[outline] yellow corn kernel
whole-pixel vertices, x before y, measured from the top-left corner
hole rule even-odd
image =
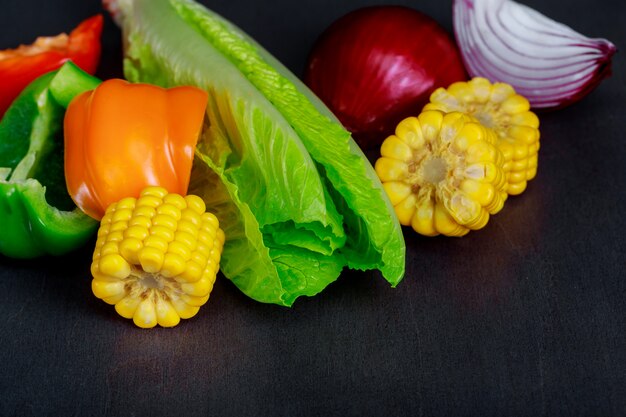
[[[144,225],[147,227],[151,224],[151,219],[156,213],[155,207],[145,206],[137,206],[134,210],[132,219],[130,220],[131,224],[135,224]]]
[[[146,238],[149,234],[148,228],[150,227],[150,223],[146,226],[133,224],[125,229],[123,235],[124,239],[133,238],[140,240],[140,241]],[[149,222],[149,218],[148,221]]]
[[[476,102],[480,103],[484,103],[488,101],[491,95],[492,90],[492,86],[490,82],[486,79],[481,77],[475,77],[467,83],[471,88],[473,97]]]
[[[112,223],[116,223],[121,221],[125,221],[126,222],[131,218],[133,210],[130,208],[123,208],[115,211],[112,216],[111,221]]]
[[[511,172],[509,175],[509,183],[520,183],[524,182],[525,176],[525,172]]]
[[[177,325],[180,321],[180,317],[170,302],[161,298],[158,298],[156,303],[155,308],[157,319],[158,324],[163,327],[173,327]]]
[[[466,102],[473,100],[473,91],[472,86],[468,85],[468,83],[462,82],[455,82],[448,86],[448,91],[456,98],[461,101]]]
[[[205,252],[201,251],[196,251],[191,255],[190,260],[200,265],[205,265],[209,259]]]
[[[172,204],[168,203],[164,203],[164,204],[158,207],[157,206],[156,213],[159,215],[164,215],[169,217],[176,221],[180,220],[181,214],[180,208]]]
[[[167,230],[176,230],[177,220],[173,216],[166,214],[159,214],[157,210],[157,214],[152,218],[152,226],[161,226]]]
[[[175,254],[179,256],[184,259],[185,262],[190,259],[191,255],[191,252],[187,246],[179,242],[175,241],[172,241],[168,246],[167,252],[170,253]]]
[[[412,191],[410,186],[403,182],[390,181],[383,184],[383,187],[388,195],[392,205],[396,205],[405,199],[410,195]]]
[[[198,229],[196,225],[195,225],[191,222],[187,220],[180,220],[177,225],[177,231],[184,232],[188,233],[196,237],[198,233]]]
[[[114,305],[116,304],[126,297],[126,293],[125,292],[122,292],[115,294],[108,297],[103,297],[102,300],[106,303],[110,305]]]
[[[470,228],[482,214],[483,209],[480,203],[470,198],[466,193],[461,190],[457,190],[448,197],[441,200],[448,214],[454,219],[457,224]]]
[[[181,256],[177,254],[167,252],[169,253],[165,253],[162,267],[161,274],[166,277],[173,277],[182,273],[183,273],[186,267],[186,260]]]
[[[400,180],[406,176],[410,168],[402,161],[385,157],[381,157],[376,161],[375,165],[375,169],[379,174],[379,176],[383,182]]]
[[[156,249],[161,252],[166,252],[168,245],[168,241],[161,236],[150,233],[150,235],[143,240],[144,247],[148,247]],[[152,232],[152,230],[149,231]]]
[[[134,314],[142,300],[141,298],[134,296],[128,295],[115,304],[115,309],[118,313],[120,315],[125,318],[129,319],[133,318]]]
[[[502,104],[501,107],[504,112],[508,114],[518,114],[523,113],[529,111],[530,107],[529,101],[524,97],[518,94],[514,94],[506,99]]]
[[[171,299],[171,303],[177,313],[181,319],[188,319],[196,315],[199,310],[199,306],[192,305],[187,303],[181,298]]]
[[[405,143],[413,150],[418,150],[422,148],[425,144],[425,140],[423,136],[421,126],[419,120],[415,117],[409,117],[400,122],[396,128],[395,133],[397,137]]]
[[[470,179],[466,179],[461,182],[460,189],[471,199],[477,201],[480,205],[484,207],[489,206],[492,202],[496,195],[495,187],[491,184],[487,183],[483,183]]]
[[[120,280],[119,279],[113,276],[106,275],[104,274],[99,271],[95,271],[95,273],[92,272],[93,276],[95,280],[111,282],[117,282]]]
[[[96,279],[92,280],[92,290],[95,296],[102,299],[110,297],[116,296],[120,294],[124,294],[124,283],[118,280],[116,281],[107,281]]]
[[[491,96],[490,101],[494,103],[502,103],[509,98],[515,94],[515,92],[512,86],[508,84],[500,82],[497,82],[493,84]]]
[[[539,146],[539,119],[530,109],[528,100],[515,92],[510,85],[503,83],[496,83],[492,84],[486,79],[477,77],[467,82],[455,83],[446,89],[440,88],[431,94],[430,103],[423,107],[425,111],[434,109],[444,112],[462,112],[473,117],[486,127],[494,131],[488,135],[493,137],[492,141],[502,153],[505,160],[504,171],[519,175],[508,175],[505,179],[507,183],[506,189],[509,194],[519,194],[526,189],[527,182],[536,176],[536,166],[532,166],[528,163]],[[453,145],[463,150],[464,141],[460,140]],[[512,178],[519,178],[518,182],[513,182]]]
[[[142,215],[137,212],[142,210],[135,210],[133,213],[133,217],[129,220],[128,225],[132,227],[135,227],[146,230],[151,226],[151,219],[152,215],[146,216]]]
[[[225,232],[221,229],[218,228],[216,234],[216,240],[219,244],[220,248],[222,248],[226,239]],[[220,253],[221,255],[221,251],[220,249]]]
[[[132,264],[136,264],[140,263],[138,256],[139,251],[143,248],[142,238],[126,237],[119,245],[119,251],[123,258],[127,260]]]
[[[167,244],[174,240],[176,227],[176,223],[172,223],[171,225],[165,226],[161,223],[158,224],[153,222],[153,225],[150,230],[150,234],[151,238],[155,241],[155,245],[163,245],[163,247],[167,247]],[[156,218],[159,216],[155,216],[155,220]],[[156,243],[157,241],[162,243]]]
[[[185,197],[185,200],[188,208],[194,211],[201,216],[205,212],[206,208],[204,201],[199,197],[194,195],[189,195]]]
[[[196,240],[197,245],[195,250],[203,251],[205,247],[209,250],[211,249],[214,243],[216,237],[216,233],[211,225],[203,225],[201,226],[204,233],[197,235]]]
[[[194,226],[198,226],[201,222],[201,216],[194,210],[189,208],[185,208],[181,213],[181,219],[187,221],[191,222]]]
[[[178,194],[167,194],[163,199],[164,203],[168,205],[172,205],[176,207],[181,210],[182,210],[187,207],[187,203],[185,200],[185,198]]]
[[[463,236],[469,229],[465,228],[457,223],[444,206],[442,202],[438,202],[435,206],[434,215],[434,221],[435,229],[440,233],[449,236]]]
[[[197,238],[192,235],[192,234],[182,231],[178,231],[175,233],[174,240],[177,242],[181,243],[191,251],[193,251],[195,248],[197,244]]]
[[[427,236],[437,236],[439,233],[435,227],[434,220],[434,201],[429,197],[418,199],[417,208],[415,214],[412,218],[410,223],[413,229],[418,233]]]
[[[211,226],[213,230],[217,230],[219,226],[219,222],[217,218],[214,214],[209,212],[205,212],[202,216],[202,221],[204,225]]]
[[[451,143],[454,148],[457,152],[465,152],[468,148],[476,143],[480,143],[484,138],[484,134],[485,130],[476,124],[466,124],[455,136]]]
[[[141,196],[137,202],[137,207],[145,207],[154,209],[162,203],[162,199],[157,196],[148,194]]]
[[[514,139],[513,143],[525,144],[528,146],[535,144],[538,140],[538,130],[529,126],[511,126],[507,132],[509,137]]]
[[[156,273],[160,271],[163,265],[164,259],[164,251],[159,248],[153,247],[144,247],[138,254],[138,258],[140,263],[143,270],[150,273]]]
[[[406,226],[410,225],[414,216],[416,210],[416,206],[417,198],[415,194],[412,194],[394,206],[395,212],[398,218],[400,224]]]
[[[118,242],[122,240],[123,238],[123,229],[119,227],[117,227],[118,223],[112,223],[109,229],[109,233],[107,235],[106,241],[109,242]]]
[[[539,120],[535,113],[531,111],[527,111],[511,115],[511,122],[513,125],[526,126],[537,129],[539,128]]]
[[[130,266],[124,258],[118,254],[107,254],[102,256],[101,256],[99,261],[97,265],[99,271],[106,275],[116,277],[121,279],[127,276],[130,272]]]
[[[493,161],[497,159],[499,152],[494,146],[485,141],[478,141],[473,144],[467,149],[467,161],[470,163],[477,163]]]
[[[375,170],[393,206],[400,224],[411,227],[418,233],[428,236],[439,235],[459,236],[486,226],[490,215],[500,211],[506,199],[507,174],[504,170],[505,158],[493,142],[494,134],[471,117],[457,112],[445,114],[436,110],[425,110],[416,118],[407,118],[396,127],[396,135],[389,136],[381,146],[381,157],[375,162]],[[430,144],[417,149],[407,145],[415,142],[415,137],[422,137]],[[465,88],[457,84],[457,89]]]
[[[178,275],[176,278],[179,282],[194,282],[198,281],[201,277],[204,269],[204,265],[198,265],[195,261],[188,261],[184,272]]]
[[[530,161],[528,159],[524,159],[522,160],[515,160],[511,162],[511,171],[525,171],[528,167],[528,165]],[[522,180],[526,179],[526,175],[522,175]]]
[[[385,142],[381,148],[381,156],[388,157],[394,159],[403,161],[410,160],[413,155],[413,153],[409,145],[401,140],[396,136],[390,136]]]
[[[115,208],[116,211],[122,209],[134,209],[137,200],[131,197],[127,197],[120,200],[116,203]]]
[[[138,327],[145,328],[151,328],[157,325],[157,317],[155,305],[153,299],[147,298],[140,302],[133,316],[133,321]]]
[[[101,222],[102,225],[109,224],[110,224],[112,216],[113,216],[114,207],[109,207],[105,212],[104,216],[102,217]]]
[[[122,233],[118,233],[114,234],[111,232],[123,232],[127,226],[127,222],[123,220],[121,220],[113,222],[113,219],[110,227],[109,240],[116,240],[118,241],[122,239]]]
[[[118,246],[119,246],[117,242],[105,242],[99,249],[98,255],[101,257],[102,256],[110,254],[116,254],[118,251]]]
[[[218,250],[212,250],[209,255],[207,263],[207,267],[210,265],[215,264],[219,264],[220,258],[221,260],[221,255],[222,245],[220,245]]]
[[[440,112],[422,112],[418,117],[421,127],[423,136],[426,142],[431,142],[435,141],[439,134],[443,120],[444,113]]]
[[[177,325],[181,318],[189,318],[197,314],[199,307],[206,303],[215,281],[225,237],[214,214],[205,212],[206,204],[198,197],[169,194],[162,187],[146,187],[137,199],[127,198],[111,205],[107,210],[99,231],[91,267],[93,277],[92,290],[95,296],[110,304],[114,304],[118,314],[133,321],[139,327],[148,328],[156,326],[169,327]]]
[[[527,184],[524,180],[524,182],[514,183],[509,183],[507,187],[507,193],[510,195],[518,195],[522,193],[526,188]]]
[[[167,190],[165,188],[156,186],[151,186],[144,188],[140,193],[140,202],[142,197],[149,196],[156,197],[160,202],[168,194]],[[157,206],[162,204],[159,202]]]
[[[97,237],[105,236],[109,233],[110,229],[110,224],[106,223],[101,223],[101,225],[97,233]],[[101,243],[104,244],[105,240],[101,240]]]
[[[204,275],[196,282],[182,284],[181,287],[185,293],[192,296],[201,297],[207,295],[212,290],[213,282],[211,278],[208,274]]]
[[[467,124],[466,122],[469,120],[467,116],[458,112],[444,114],[444,115],[438,135],[438,140],[446,145],[454,142],[455,138],[460,135],[464,135],[476,138],[478,141],[482,139],[484,130],[478,124]],[[465,129],[469,132],[464,132]]]
[[[206,295],[201,297],[197,297],[185,294],[181,295],[181,299],[187,304],[190,306],[195,306],[199,307],[205,304],[208,300],[210,296],[210,293]]]

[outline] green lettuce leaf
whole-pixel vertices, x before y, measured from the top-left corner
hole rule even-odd
[[[200,4],[189,0],[170,0],[181,17],[235,65],[259,91],[264,94],[294,128],[314,160],[324,167],[324,172],[331,195],[345,218],[348,241],[343,251],[351,268],[366,269],[380,269],[387,280],[394,286],[403,278],[405,263],[405,246],[402,232],[391,205],[371,165],[347,132],[322,102],[313,98],[314,94],[266,51],[237,27]]]
[[[273,242],[271,236],[262,232],[249,206],[238,197],[238,186],[229,181],[223,174],[223,172],[200,150],[197,154],[199,160],[193,166],[190,188],[194,194],[199,195],[218,218],[227,238],[223,252],[220,267],[225,276],[229,277],[245,294],[258,301],[289,306],[301,295],[312,296],[318,293],[339,276],[344,264],[340,259],[300,248]]]
[[[258,301],[289,305],[299,296],[316,294],[337,278],[344,266],[362,269],[379,269],[394,287],[403,276],[405,249],[400,227],[371,165],[346,132],[321,102],[286,69],[239,29],[198,4],[188,0],[118,0],[125,40],[124,72],[128,79],[165,86],[194,85],[209,91],[208,120],[197,148],[190,192],[200,195],[218,217],[227,237],[221,264],[222,272],[245,293]]]

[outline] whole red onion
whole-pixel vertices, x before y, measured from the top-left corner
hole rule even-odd
[[[401,6],[375,6],[358,9],[338,19],[323,32],[312,49],[304,77],[306,83],[335,114],[362,147],[369,148],[380,144],[395,128],[396,124],[404,118],[412,115],[417,116],[433,90],[439,87],[446,87],[453,82],[466,79],[466,73],[458,50],[452,38],[436,21],[422,13],[410,8]]]

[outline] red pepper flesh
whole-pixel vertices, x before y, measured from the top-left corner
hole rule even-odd
[[[46,73],[60,68],[66,61],[71,60],[82,69],[90,74],[94,74],[99,62],[101,50],[100,38],[104,21],[102,15],[97,15],[83,21],[68,35],[64,33],[53,37],[39,37],[32,45],[22,45],[17,48],[0,51],[0,118],[12,102],[26,86],[36,78]]]

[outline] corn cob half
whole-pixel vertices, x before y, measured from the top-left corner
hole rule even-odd
[[[501,210],[507,197],[503,154],[494,146],[497,139],[494,132],[486,128],[469,116],[458,112],[446,113],[432,110],[423,112],[417,117],[409,117],[398,124],[394,135],[389,136],[381,145],[381,157],[375,162],[375,169],[389,197],[401,224],[412,227],[418,233],[429,236],[439,235],[460,236],[483,227],[487,224],[490,214],[494,214]]]
[[[477,77],[467,82],[457,82],[450,85],[447,89],[439,88],[431,94],[430,103],[425,106],[423,110],[439,110],[445,112],[459,111],[475,117],[485,126],[494,130],[498,137],[496,145],[504,155],[505,161],[504,169],[507,174],[507,193],[511,195],[521,194],[527,188],[527,182],[533,179],[537,172],[539,143],[539,119],[530,109],[528,100],[515,92],[510,85],[503,83],[492,83],[484,78]]]
[[[207,211],[203,200],[193,195],[183,196],[167,192],[163,187],[146,187],[138,198],[125,198],[109,206],[101,222],[91,267],[93,277],[92,290],[95,296],[112,305],[121,316],[132,319],[137,326],[147,329],[156,326],[171,327],[177,325],[181,319],[192,318],[207,301],[215,281],[225,237],[216,217]]]

